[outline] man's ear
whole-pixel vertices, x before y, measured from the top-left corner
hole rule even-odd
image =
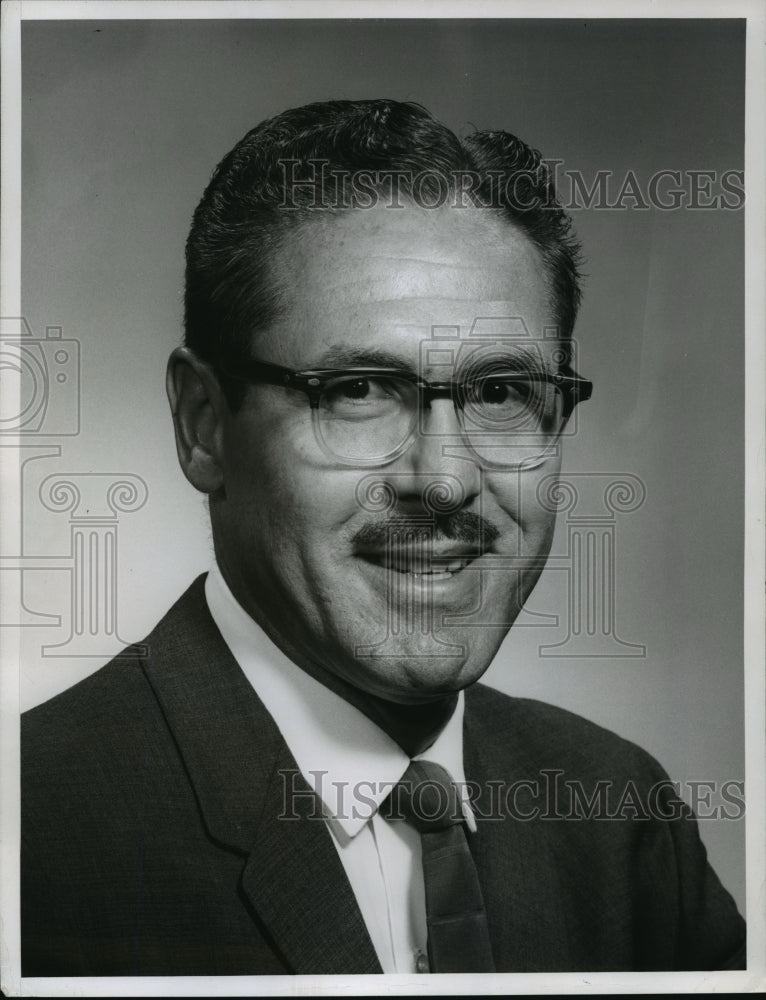
[[[223,487],[223,423],[227,404],[217,378],[210,365],[202,361],[186,346],[173,350],[168,361],[166,387],[174,424],[177,451],[181,467],[187,479],[197,490],[210,495]]]

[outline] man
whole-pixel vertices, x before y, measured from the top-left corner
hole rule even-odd
[[[503,696],[477,684],[538,579],[551,544],[555,512],[543,499],[560,466],[560,437],[576,404],[587,399],[592,387],[570,367],[571,337],[578,305],[577,246],[538,154],[505,132],[478,133],[461,142],[419,106],[386,101],[326,102],[286,112],[252,130],[219,165],[195,214],[187,247],[186,342],[169,360],[168,389],[182,470],[209,502],[216,565],[188,590],[146,640],[146,657],[130,650],[87,680],[26,715],[24,722],[22,921],[24,975],[457,972],[734,968],[744,964],[744,927],[734,904],[707,863],[695,826],[658,764],[633,745],[563,710]],[[605,787],[633,806],[606,820],[594,803]]]

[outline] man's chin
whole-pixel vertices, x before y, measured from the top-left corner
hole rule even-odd
[[[446,637],[451,630],[443,630],[438,636],[424,634],[403,636],[390,636],[377,646],[358,644],[354,650],[355,681],[359,687],[361,680],[368,691],[385,700],[400,704],[412,704],[433,702],[451,696],[474,683],[484,674],[494,654],[494,649],[480,656],[456,636]]]

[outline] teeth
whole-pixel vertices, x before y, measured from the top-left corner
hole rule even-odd
[[[473,559],[469,557],[457,557],[444,565],[418,571],[408,569],[397,560],[390,560],[385,555],[367,557],[384,568],[389,569],[418,578],[424,577],[431,578],[444,578],[449,577],[465,568]]]

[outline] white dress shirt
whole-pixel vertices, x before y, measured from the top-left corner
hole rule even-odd
[[[235,599],[216,565],[207,576],[205,594],[213,618],[231,652],[276,723],[306,782],[321,799],[324,816],[384,973],[418,972],[418,957],[426,954],[425,900],[419,834],[407,822],[387,822],[376,810],[409,766],[410,758],[397,744],[360,711],[294,664],[271,640]],[[420,756],[443,766],[462,792],[464,816],[470,828],[475,830],[475,820],[467,800],[463,762],[462,722],[464,705],[462,691],[453,715],[432,746]]]

